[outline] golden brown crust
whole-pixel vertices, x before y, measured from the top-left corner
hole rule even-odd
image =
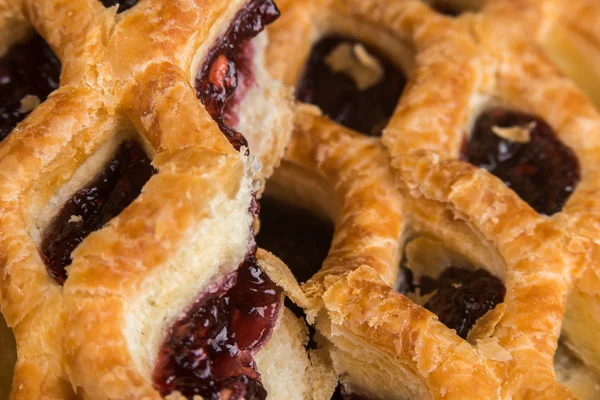
[[[323,293],[322,281],[329,276],[342,274],[366,264],[375,269],[387,283],[392,284],[397,280],[397,266],[400,260],[398,244],[404,225],[400,207],[400,201],[389,166],[389,158],[378,140],[364,137],[329,121],[326,117],[312,115],[308,107],[306,112],[300,112],[297,117],[295,131],[287,152],[285,160],[303,167],[325,180],[335,193],[336,202],[334,218],[335,224],[335,236],[327,258],[319,272],[303,287],[310,297]]]
[[[408,72],[409,82],[382,139],[399,171],[397,182],[402,188],[404,204],[394,212],[384,211],[380,220],[365,222],[363,231],[336,228],[332,250],[318,274],[302,287],[310,297],[318,299],[323,292],[327,315],[317,318],[317,328],[333,342],[334,362],[344,384],[382,399],[405,393],[417,397],[463,397],[480,389],[480,398],[571,398],[569,391],[555,381],[552,363],[572,273],[585,270],[590,241],[568,232],[578,229],[596,238],[595,216],[597,192],[596,164],[598,114],[587,98],[552,65],[530,39],[536,37],[556,10],[553,5],[533,0],[489,0],[482,6],[457,18],[444,17],[418,1],[390,2],[386,1],[342,2],[324,0],[280,2],[284,17],[270,28],[271,45],[267,54],[272,73],[289,85],[295,87],[313,43],[328,33],[347,34],[346,26],[352,21],[351,36],[373,45],[385,43],[383,52]],[[469,336],[447,360],[449,368],[433,362],[423,369],[414,364],[417,350],[443,348],[447,336],[455,340],[454,333],[432,334],[427,342],[406,340],[423,333],[409,310],[419,310],[434,321],[435,317],[385,286],[393,284],[398,264],[392,265],[388,253],[378,253],[357,263],[366,248],[360,241],[379,225],[386,224],[397,214],[397,255],[404,240],[419,231],[440,239],[477,265],[484,266],[504,280],[508,292],[504,303],[478,321]],[[477,114],[486,107],[499,104],[539,115],[550,124],[561,140],[575,151],[581,164],[582,179],[563,211],[549,220],[539,216],[498,180],[466,164],[449,159],[456,158]],[[350,191],[341,185],[351,168],[374,174],[373,181],[393,192],[395,183],[380,183],[381,175],[370,170],[368,153],[359,143],[363,140],[318,114],[318,108],[300,105],[295,131],[284,162],[303,167],[293,172],[286,166],[274,179],[310,180],[310,173],[317,174],[310,189],[333,183],[336,199],[315,200],[296,195],[298,201],[316,212],[326,210],[334,221],[359,212],[364,203],[355,202],[352,213],[340,206],[346,192],[359,197],[374,189],[358,178]],[[387,373],[375,361],[366,366],[360,362],[380,352],[407,360],[403,372]],[[345,247],[351,259],[332,257],[339,239],[354,245]],[[416,387],[392,387],[399,376],[414,380]],[[475,366],[466,368],[462,377],[460,357],[468,357]],[[412,353],[405,347],[389,348],[399,340],[416,346]],[[343,131],[348,138],[341,148],[334,136]],[[408,50],[409,62],[397,50],[400,41]],[[280,57],[287,45],[297,50],[287,58]],[[372,340],[384,331],[393,336]],[[598,281],[595,275],[587,277],[592,283]],[[395,312],[408,314],[396,319]],[[595,283],[588,290],[597,291]]]
[[[503,279],[507,292],[503,304],[481,319],[470,333],[467,342],[457,337],[454,332],[438,322],[435,316],[387,286],[370,267],[365,266],[328,286],[324,295],[327,318],[317,325],[334,344],[333,357],[342,378],[350,386],[379,398],[386,398],[392,393],[405,393],[406,397],[463,398],[475,390],[478,398],[519,398],[547,396],[554,398],[571,398],[570,392],[554,379],[553,358],[569,285],[569,258],[565,254],[565,238],[550,222],[541,218],[498,180],[472,166],[456,161],[446,160],[433,153],[417,153],[403,158],[399,166],[404,187],[403,215],[413,235],[433,236],[447,247],[460,252],[471,260],[477,260],[484,254],[495,255],[496,259],[487,257],[486,264],[477,264]],[[413,386],[391,381],[388,375],[411,376]],[[373,368],[383,369],[380,374],[371,374],[363,379],[360,375]],[[367,366],[357,361],[349,363],[349,353],[356,360],[370,359]],[[356,345],[366,346],[371,350],[361,350]]]
[[[592,374],[597,383],[572,389],[597,395],[585,398],[595,398],[600,392],[600,360],[598,356],[600,349],[590,333],[598,330],[600,322],[594,311],[600,303],[596,245],[599,220],[597,165],[599,114],[592,101],[598,105],[598,72],[595,66],[600,53],[598,26],[600,19],[600,7],[594,1],[526,0],[513,4],[502,0],[489,0],[479,16],[471,18],[484,52],[492,55],[491,59],[497,66],[497,82],[490,91],[507,105],[541,115],[552,127],[561,140],[575,151],[581,167],[581,180],[562,211],[551,218],[566,237],[568,254],[572,257],[571,288],[562,325],[562,346],[566,346],[579,360],[584,361],[587,374]],[[570,384],[584,385],[586,380],[571,379]],[[573,80],[577,87],[565,77],[563,73]],[[506,26],[513,26],[508,32]]]
[[[0,4],[0,27],[14,31],[11,39],[28,29],[25,19],[49,42],[63,63],[61,86],[0,144],[0,163],[3,167],[0,197],[0,240],[2,277],[0,300],[3,313],[16,338],[19,357],[14,372],[12,398],[69,398],[84,394],[92,398],[159,398],[148,375],[156,348],[169,322],[189,304],[210,280],[236,269],[247,251],[252,217],[248,211],[257,178],[261,177],[256,162],[234,150],[199,101],[192,86],[199,66],[216,39],[226,30],[244,0],[227,2],[199,0],[169,2],[143,1],[130,10],[117,16],[115,7],[106,10],[99,1],[18,1]],[[104,159],[97,155],[131,137],[141,142],[159,172],[145,185],[142,195],[106,226],[88,237],[74,252],[68,282],[63,289],[49,275],[37,249],[49,218],[61,206],[48,203],[63,185],[84,185],[86,181],[71,183],[86,169],[97,170]],[[268,173],[279,161],[277,154],[283,152],[289,115],[285,100],[288,92],[275,86],[266,98],[279,119],[261,133],[272,143],[258,155]],[[158,274],[177,283],[187,282],[180,298],[165,304],[161,319],[154,320],[142,298],[155,288]],[[159,291],[164,300],[174,289],[165,284]],[[203,246],[222,249],[218,255],[202,252]],[[0,38],[2,52],[12,43]],[[146,321],[134,311],[147,311]],[[178,262],[188,268],[182,272]]]

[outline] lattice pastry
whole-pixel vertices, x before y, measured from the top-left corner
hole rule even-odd
[[[271,256],[256,251],[252,227],[257,208],[258,181],[270,174],[282,155],[292,121],[288,90],[269,76],[264,67],[265,35],[259,33],[280,14],[272,1],[149,0],[133,1],[59,0],[1,0],[0,5],[0,40],[1,134],[6,138],[0,146],[0,246],[2,274],[0,301],[4,317],[14,333],[18,357],[14,365],[14,349],[3,351],[0,393],[14,399],[123,398],[201,397],[227,399],[264,399],[268,392],[271,398],[312,399],[311,365],[305,348],[306,326],[283,306],[282,289],[263,271],[270,269],[282,273]],[[10,345],[10,337],[3,336],[0,343]]]
[[[293,87],[299,104],[295,130],[282,165],[268,183],[263,203],[258,244],[280,256],[296,274],[312,304],[304,310],[315,323],[317,340],[328,350],[342,385],[337,395],[347,399],[438,398],[597,398],[599,393],[595,334],[598,276],[595,267],[598,213],[596,168],[600,115],[583,93],[558,71],[535,41],[544,30],[538,19],[561,2],[515,1],[435,1],[347,0],[297,1],[279,1],[283,17],[271,26],[267,63],[274,76]],[[286,47],[296,51],[282,58]]]
[[[12,398],[127,398],[194,397],[229,399],[330,399],[338,375],[341,382],[334,399],[457,398],[594,398],[598,397],[598,313],[596,148],[600,116],[584,95],[549,62],[543,50],[566,70],[575,57],[559,52],[561,27],[571,34],[578,18],[597,15],[593,4],[569,8],[567,0],[438,0],[427,3],[417,0],[280,0],[283,17],[270,28],[270,46],[261,30],[280,14],[271,0],[229,1],[189,0],[104,2],[93,0],[0,0],[0,84],[3,90],[0,133],[8,138],[0,145],[0,248],[2,271],[0,305],[16,339],[17,353],[4,351],[0,385],[11,385]],[[284,264],[256,248],[252,232],[262,182],[276,167],[288,144],[285,159],[269,182],[263,199],[258,243],[282,257],[304,284],[301,289]],[[284,291],[316,328],[308,357],[305,325],[282,305]],[[288,91],[276,78],[293,88],[298,103],[294,134],[287,144],[291,122]],[[0,345],[12,348],[10,330],[2,325]]]

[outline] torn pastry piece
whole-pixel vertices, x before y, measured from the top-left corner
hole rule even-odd
[[[565,253],[566,239],[551,222],[540,217],[497,179],[467,164],[423,152],[404,157],[401,167],[402,214],[404,218],[402,241],[405,274],[400,275],[397,291],[389,285],[366,263],[358,268],[325,278],[323,299],[324,307],[317,320],[316,328],[329,340],[332,359],[344,386],[368,399],[407,398],[501,398],[533,396],[571,399],[571,393],[554,379],[553,361],[568,290],[569,257]]]
[[[257,266],[252,224],[256,209],[258,165],[234,139],[197,97],[193,85],[199,65],[211,65],[212,49],[224,54],[261,52],[246,43],[264,27],[256,19],[276,17],[275,4],[265,1],[191,4],[145,1],[119,14],[97,1],[65,2],[48,1],[38,6],[27,0],[14,3],[44,35],[59,26],[61,35],[49,36],[59,55],[70,61],[64,64],[62,88],[39,106],[0,147],[0,163],[5,167],[0,185],[4,194],[0,202],[3,281],[0,300],[8,324],[13,329],[19,356],[15,366],[11,396],[15,398],[75,398],[76,394],[92,398],[187,396],[206,389],[209,396],[265,398],[267,391],[299,399],[310,398],[304,325],[284,312],[282,291]],[[196,317],[211,304],[223,311],[208,333],[195,336]],[[199,359],[214,361],[213,373],[189,385],[189,374],[199,373]],[[281,353],[295,361],[282,378],[270,368]],[[186,365],[180,356],[193,347],[210,352]],[[76,36],[71,28],[60,26],[66,16],[80,21]],[[234,337],[218,336],[224,326],[230,328]],[[222,338],[223,347],[218,352],[213,345]],[[284,100],[272,110],[287,109]],[[188,326],[197,340],[189,342]],[[233,344],[238,353],[223,351]]]
[[[431,43],[424,37],[436,32],[435,20],[437,14],[419,0],[399,2],[377,0],[368,2],[328,0],[323,2],[301,1],[286,1],[281,3],[282,17],[269,28],[270,42],[267,55],[268,67],[276,77],[295,90],[295,97],[298,102],[315,105],[328,117],[341,125],[368,136],[380,137],[390,121],[405,88],[415,74],[422,52],[427,53]],[[297,50],[285,58],[280,56],[288,47]],[[369,6],[382,12],[370,12]]]
[[[283,308],[283,290],[263,272],[257,261],[252,225],[256,211],[256,164],[243,152],[237,152],[206,110],[197,102],[170,125],[169,103],[160,101],[161,96],[168,96],[180,83],[175,79],[171,88],[160,85],[169,82],[170,68],[165,66],[140,77],[141,84],[125,100],[125,111],[134,118],[148,118],[143,136],[164,144],[162,148],[154,148],[153,166],[158,171],[145,185],[141,196],[102,229],[87,237],[73,252],[64,291],[66,307],[65,347],[72,384],[91,398],[117,398],[126,393],[132,397],[196,396],[265,399],[269,392],[299,399],[310,399],[309,359],[305,349],[306,333],[301,323]],[[212,135],[213,148],[194,146],[170,149],[166,146],[175,134],[186,135],[188,126],[200,127],[205,135]],[[272,365],[291,359],[293,363],[285,368],[271,369]],[[128,371],[116,377],[114,370]],[[188,99],[193,92],[190,87],[185,93]],[[103,316],[111,314],[110,323]]]
[[[224,15],[229,21],[213,29],[208,45],[203,45],[195,56],[195,60],[202,60],[198,65],[194,86],[198,97],[211,115],[236,148],[249,147],[251,152],[261,163],[263,167],[262,176],[267,177],[271,175],[283,154],[291,129],[292,119],[290,94],[279,81],[272,78],[265,65],[265,50],[268,43],[267,33],[263,31],[265,27],[275,21],[280,14],[274,0],[250,0],[232,2],[237,4],[233,15]]]

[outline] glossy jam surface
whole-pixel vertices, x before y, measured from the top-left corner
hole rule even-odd
[[[243,146],[247,146],[247,142],[243,135],[230,126],[237,122],[235,115],[236,106],[243,95],[244,90],[250,88],[254,83],[254,72],[252,68],[253,47],[250,40],[260,33],[266,25],[276,20],[280,14],[273,0],[251,0],[248,4],[237,14],[227,31],[217,41],[214,47],[209,51],[206,63],[200,68],[195,85],[198,98],[202,101],[210,115],[217,121],[222,131],[228,138],[234,147],[239,150]],[[240,92],[234,94],[237,88]]]
[[[458,335],[465,338],[477,320],[498,304],[503,302],[506,290],[504,285],[500,280],[483,269],[471,270],[455,267],[449,267],[436,279],[423,277],[419,283],[422,295],[437,291],[423,306],[437,315],[440,321],[449,328],[456,330]]]
[[[316,105],[331,119],[358,132],[372,136],[380,136],[392,115],[400,98],[406,82],[406,78],[400,70],[372,47],[350,39],[333,36],[324,38],[314,45],[296,89],[296,98],[300,101]],[[379,82],[363,90],[359,89],[355,81],[346,73],[342,71],[335,72],[327,61],[328,57],[339,46],[344,44],[364,46],[370,56],[375,58],[382,68],[383,75]]]
[[[208,293],[204,293],[181,320],[177,321],[172,327],[166,341],[161,348],[153,377],[155,387],[164,395],[178,391],[191,400],[196,394],[205,399],[265,400],[267,394],[262,384],[253,357],[270,339],[283,299],[282,292],[257,265],[254,255],[249,255],[236,273],[230,275]]]
[[[319,270],[328,253],[333,237],[333,224],[301,208],[286,204],[272,197],[266,196],[260,200],[261,208],[260,214],[261,228],[257,238],[257,242],[259,246],[273,253],[284,261],[292,271],[299,282],[305,282]]]
[[[470,163],[487,170],[502,180],[533,208],[541,214],[550,215],[560,211],[575,188],[580,179],[579,163],[573,151],[562,143],[555,135],[551,127],[535,116],[499,108],[493,108],[481,114],[476,121],[470,138],[462,152],[462,158]],[[529,131],[530,141],[520,142],[508,140],[498,135],[498,128],[512,128],[518,127]]]
[[[4,139],[15,127],[21,121],[32,111],[31,107],[26,107],[21,101],[27,96],[36,96],[40,103],[45,100],[50,93],[59,87],[59,80],[61,68],[60,62],[47,43],[40,36],[36,36],[24,43],[14,45],[0,60],[0,140]]]
[[[101,1],[105,7],[110,7],[118,4],[119,6],[118,11],[119,13],[124,11],[136,5],[139,0],[101,0]]]
[[[115,156],[92,182],[76,193],[64,206],[44,233],[44,237],[41,247],[41,252],[49,273],[58,283],[63,284],[67,278],[66,267],[71,264],[71,252],[92,232],[99,229],[129,205],[141,192],[143,186],[155,172],[147,155],[137,143],[132,141],[126,141],[119,148]]]

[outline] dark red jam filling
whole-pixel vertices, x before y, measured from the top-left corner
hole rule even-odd
[[[239,400],[264,400],[267,395],[256,367],[253,357],[270,339],[283,299],[282,292],[257,265],[253,250],[252,250],[238,270],[200,298],[187,313],[185,317],[175,323],[170,330],[166,341],[161,348],[153,376],[154,386],[164,396],[175,391],[190,399],[197,395],[207,399],[220,400],[224,399]]]
[[[0,140],[4,139],[15,127],[21,121],[28,115],[31,110],[22,107],[21,100],[28,95],[36,96],[40,102],[44,101],[50,93],[59,87],[59,80],[61,68],[60,62],[50,47],[41,36],[37,36],[24,43],[13,46],[0,60]]]
[[[478,117],[469,140],[464,146],[461,157],[472,164],[487,170],[502,180],[536,211],[542,214],[551,215],[560,211],[580,180],[580,172],[578,160],[574,152],[556,137],[551,127],[543,120],[533,115],[508,110],[501,108],[493,108],[483,113]],[[530,130],[530,141],[523,143],[507,140],[494,133],[493,129],[519,127]]]
[[[113,159],[109,162],[101,173],[88,185],[79,191],[67,202],[48,228],[46,229],[41,247],[41,253],[49,273],[61,286],[67,278],[66,267],[71,264],[71,252],[92,232],[99,229],[129,205],[141,192],[143,186],[155,172],[150,160],[140,145],[133,141],[126,141],[121,145]]]
[[[260,201],[261,205],[260,214],[261,228],[256,240],[259,246],[273,253],[284,261],[292,271],[299,282],[304,282],[311,278],[321,267],[328,253],[332,241],[334,230],[330,222],[320,218],[302,208],[283,203],[269,196],[265,196]]]
[[[406,81],[405,75],[385,57],[372,47],[354,40],[335,36],[323,38],[314,45],[296,89],[295,97],[300,101],[316,105],[331,119],[358,132],[371,136],[380,136],[391,117],[402,94]],[[364,90],[360,90],[353,79],[344,72],[334,72],[326,60],[338,45],[349,44],[353,46],[359,44],[363,45],[369,54],[376,59],[383,68],[383,77],[378,83]]]
[[[101,1],[105,7],[111,7],[118,4],[119,6],[118,11],[119,13],[124,11],[136,5],[139,0],[101,0]]]
[[[238,151],[243,146],[247,147],[247,142],[243,135],[230,126],[236,124],[235,112],[239,101],[243,96],[243,92],[254,84],[254,72],[252,68],[253,49],[250,40],[260,33],[266,26],[276,20],[279,16],[279,12],[273,0],[250,0],[248,4],[237,14],[227,31],[217,41],[216,45],[209,51],[206,62],[200,70],[196,80],[195,86],[198,97],[202,102],[211,116],[219,125],[221,130]],[[235,93],[237,88],[240,93]]]
[[[503,302],[506,291],[504,284],[499,279],[483,269],[471,270],[455,267],[449,267],[441,273],[438,279],[423,276],[418,283],[413,282],[411,270],[403,268],[407,282],[412,282],[408,290],[413,291],[417,288],[421,288],[421,296],[437,291],[427,302],[424,307],[437,315],[440,321],[449,328],[454,329],[460,337],[466,339],[468,333],[478,319],[498,304]]]

